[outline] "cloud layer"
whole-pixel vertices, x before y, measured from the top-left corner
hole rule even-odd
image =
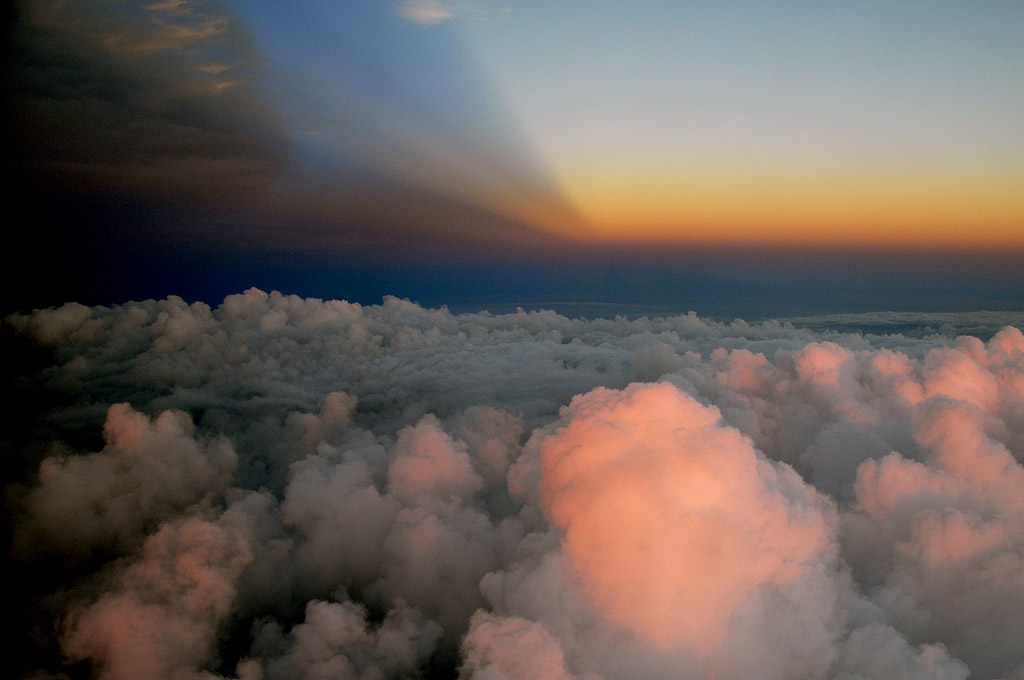
[[[25,625],[15,662],[21,675],[81,672],[103,678],[389,678],[415,674],[482,679],[506,678],[994,678],[1024,675],[1024,521],[1024,334],[994,317],[963,320],[985,338],[948,334],[869,335],[807,330],[778,322],[721,324],[696,317],[572,319],[550,312],[457,315],[389,297],[376,307],[251,290],[213,307],[169,297],[106,308],[73,304],[5,318],[2,330],[13,368],[8,389],[21,405],[4,438],[10,562],[23,585],[12,611]]]

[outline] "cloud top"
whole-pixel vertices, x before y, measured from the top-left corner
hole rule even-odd
[[[76,304],[7,317],[0,328],[10,352],[9,421],[3,441],[9,561],[19,583],[10,614],[26,626],[10,663],[16,674],[196,678],[404,677],[431,672],[476,679],[518,677],[624,680],[628,678],[998,678],[1024,675],[1024,649],[1020,638],[1024,564],[1024,336],[1012,325],[985,335],[868,335],[806,330],[787,323],[716,322],[694,315],[578,320],[551,311],[461,315],[393,298],[369,306],[251,290],[212,306],[172,298],[99,308]],[[1000,319],[963,318],[972,329]]]
[[[593,598],[606,614],[664,649],[685,645],[705,656],[722,645],[730,621],[747,598],[781,584],[791,584],[835,557],[827,516],[827,503],[787,465],[768,462],[738,430],[722,425],[719,413],[667,384],[634,384],[619,392],[600,388],[572,400],[555,432],[540,442],[542,499],[554,522],[566,530],[566,550]]]

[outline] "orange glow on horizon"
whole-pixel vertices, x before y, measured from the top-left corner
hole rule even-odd
[[[689,167],[661,164],[624,166],[605,161],[602,165],[587,165],[563,173],[565,189],[589,226],[589,233],[575,233],[581,240],[605,243],[655,244],[892,247],[976,249],[1024,247],[1024,178],[1003,167],[967,168],[959,172],[901,167],[867,165],[857,168],[808,167],[793,169],[760,164]]]

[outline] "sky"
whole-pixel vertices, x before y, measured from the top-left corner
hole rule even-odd
[[[742,302],[728,290],[744,287],[751,271],[763,271],[754,289],[800,286],[815,274],[793,262],[828,262],[825,288],[880,291],[842,304],[849,311],[941,304],[955,295],[949,266],[972,294],[957,307],[1011,307],[1024,285],[1019,266],[1024,247],[1024,139],[1018,116],[1024,105],[1024,12],[1019,3],[714,3],[651,3],[388,0],[291,6],[259,1],[70,3],[36,0],[13,4],[7,23],[10,196],[20,215],[23,255],[52,274],[31,291],[8,296],[5,308],[25,308],[77,299],[94,304],[177,294],[212,301],[250,285],[372,302],[392,293],[433,304],[531,299],[524,289],[573,268],[577,287],[543,290],[544,299],[608,300],[624,295],[661,304],[679,295]],[[915,286],[922,270],[948,286],[925,301],[898,292]],[[656,282],[623,291],[621,272],[655,271]]]
[[[727,2],[704,8],[690,3],[645,3],[639,10],[619,3],[559,3],[516,8],[499,21],[479,21],[464,30],[470,45],[549,162],[557,179],[599,237],[625,241],[642,240],[822,244],[1000,246],[1021,245],[1021,153],[1024,137],[1015,122],[1024,96],[1024,79],[1019,68],[1024,52],[1017,37],[1023,15],[1015,3],[864,3],[852,4]],[[972,240],[963,238],[966,223],[974,224]]]

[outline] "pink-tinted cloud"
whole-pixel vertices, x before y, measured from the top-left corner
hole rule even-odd
[[[232,609],[242,571],[254,558],[254,528],[245,503],[240,502],[215,520],[194,516],[166,524],[146,541],[141,554],[94,603],[71,612],[64,642],[64,651],[72,660],[90,660],[97,677],[112,680],[140,678],[200,677],[198,670],[215,656],[218,631]]]
[[[563,416],[563,424],[541,442],[542,498],[554,521],[565,529],[567,551],[591,595],[606,614],[664,649],[686,646],[706,657],[722,645],[731,620],[746,599],[759,591],[791,583],[832,558],[834,547],[829,530],[826,501],[805,485],[789,467],[768,462],[738,431],[721,425],[719,414],[669,385],[634,385],[621,392],[599,389],[574,399]]]
[[[470,630],[463,642],[464,663],[459,676],[469,680],[571,680],[560,644],[540,623],[516,617],[500,617],[479,610],[470,620]]]

